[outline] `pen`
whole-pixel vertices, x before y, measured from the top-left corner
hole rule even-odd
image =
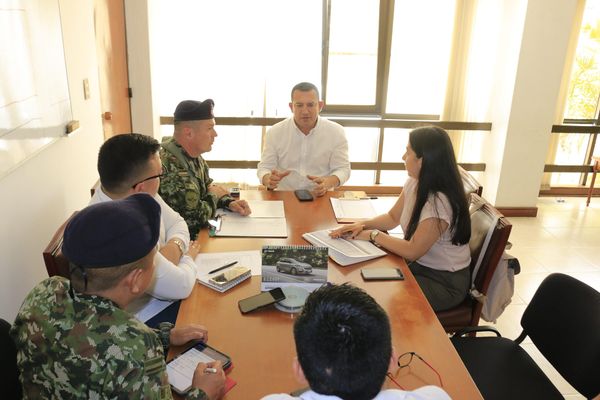
[[[232,266],[236,264],[237,262],[238,261],[234,261],[232,262],[227,264],[221,267],[215,269],[209,272],[209,274],[211,274],[222,270]]]
[[[204,369],[204,373],[213,374],[217,373],[217,369],[215,368],[208,367]]]

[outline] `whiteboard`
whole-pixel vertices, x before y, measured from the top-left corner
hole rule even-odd
[[[0,178],[65,134],[66,125],[72,118],[68,87],[58,0],[0,0]]]

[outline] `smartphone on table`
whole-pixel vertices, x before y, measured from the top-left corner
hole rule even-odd
[[[264,292],[238,301],[239,310],[244,314],[255,310],[275,303],[285,299],[285,295],[281,288],[275,288],[271,290],[266,292]]]
[[[309,190],[303,189],[298,189],[300,190],[295,190],[294,193],[298,200],[301,201],[311,201],[313,200],[313,196],[311,192]]]
[[[361,269],[362,279],[366,281],[383,280],[403,280],[404,276],[401,270],[397,268],[365,268]]]

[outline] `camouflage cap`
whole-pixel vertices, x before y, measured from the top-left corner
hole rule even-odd
[[[149,195],[145,193],[138,193],[121,200],[104,202],[92,205],[82,210],[73,217],[66,226],[63,239],[62,251],[69,261],[77,265],[94,268],[112,267],[127,264],[140,259],[149,254],[156,245],[159,239],[161,210],[159,204]]]
[[[176,108],[174,114],[174,122],[185,121],[205,120],[214,118],[213,112],[214,102],[212,99],[207,99],[202,102],[191,100],[186,100],[179,103]]]

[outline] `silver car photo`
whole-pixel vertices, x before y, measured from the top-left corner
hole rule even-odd
[[[282,258],[277,261],[276,266],[277,272],[289,273],[293,275],[302,274],[312,274],[312,267],[310,264],[298,261],[292,258]]]

